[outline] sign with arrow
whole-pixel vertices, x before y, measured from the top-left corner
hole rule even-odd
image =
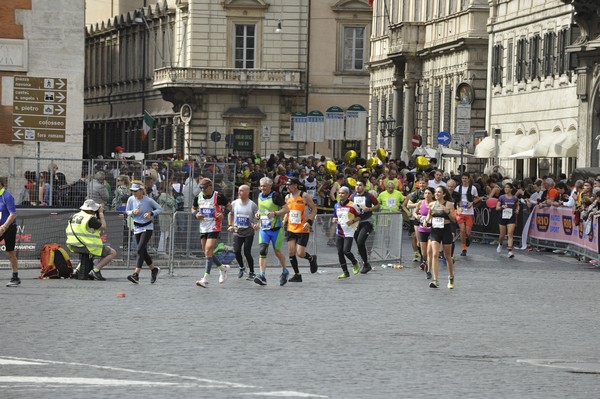
[[[67,79],[61,78],[47,78],[24,76],[19,75],[14,77],[13,102],[13,141],[32,141],[65,142],[67,104]]]

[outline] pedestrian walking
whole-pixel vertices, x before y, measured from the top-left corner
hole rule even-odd
[[[349,187],[341,186],[338,193],[339,200],[334,206],[334,210],[332,222],[336,224],[336,246],[342,274],[338,275],[338,279],[345,279],[351,276],[347,267],[346,257],[351,263],[354,276],[359,273],[359,265],[357,259],[351,251],[354,239],[354,234],[360,218],[360,212],[357,206],[348,200],[350,193]]]
[[[279,192],[273,191],[273,181],[268,177],[262,177],[259,182],[259,187],[261,191],[258,197],[258,212],[256,215],[259,220],[259,274],[254,278],[254,282],[263,286],[267,284],[266,276],[267,258],[269,243],[273,246],[274,252],[280,263],[282,270],[280,278],[280,285],[285,285],[288,281],[287,277],[289,273],[286,268],[285,261],[285,256],[281,249],[284,237],[283,220],[283,216],[287,214],[288,208],[284,198]],[[302,282],[302,277],[299,273],[288,280],[294,282]]]
[[[92,255],[101,258],[89,273],[90,277],[95,280],[101,281],[105,280],[100,271],[113,260],[117,254],[113,248],[104,244],[101,237],[101,231],[105,231],[107,227],[104,212],[104,207],[97,203],[91,199],[87,199],[80,208],[80,212],[73,215],[69,220],[65,231],[67,237],[66,244],[70,251],[75,253]],[[77,274],[81,265],[78,265],[72,273]]]
[[[514,186],[510,183],[506,183],[504,186],[504,194],[500,196],[496,205],[496,211],[498,212],[499,234],[497,253],[501,253],[504,239],[508,234],[507,250],[508,248],[508,257],[513,259],[514,234],[518,212],[519,212],[520,203],[518,198],[513,193]]]
[[[144,187],[144,183],[138,180],[133,180],[130,189],[132,196],[128,199],[125,211],[127,215],[132,217],[134,235],[137,245],[137,252],[136,267],[133,274],[128,276],[127,279],[134,284],[139,284],[139,274],[145,261],[151,272],[151,284],[155,283],[160,272],[160,268],[154,265],[153,261],[147,250],[147,246],[154,231],[153,218],[160,213],[162,209],[158,203],[146,195]]]
[[[361,218],[355,233],[354,232],[354,237],[357,244],[359,254],[363,262],[363,266],[360,272],[361,274],[365,274],[372,270],[372,267],[368,261],[368,254],[366,246],[366,242],[369,236],[374,231],[373,224],[374,222],[372,217],[373,211],[379,211],[380,205],[376,197],[370,193],[365,191],[366,183],[366,179],[360,179],[356,184],[355,188],[356,192],[351,197],[351,201],[356,204],[360,212]]]
[[[291,265],[296,275],[300,274],[298,266],[297,256],[305,259],[309,262],[311,273],[316,273],[318,270],[316,255],[310,255],[306,250],[310,234],[310,229],[313,224],[317,211],[316,205],[309,194],[300,190],[300,182],[298,178],[292,177],[286,183],[288,194],[286,197],[286,201],[289,211],[285,218],[286,227],[286,237],[288,245],[288,254]],[[310,213],[306,217],[306,207],[310,208]],[[282,276],[282,279],[287,278],[287,274]]]
[[[200,221],[200,237],[202,249],[206,259],[205,273],[201,279],[196,281],[196,285],[202,287],[207,288],[209,283],[209,278],[213,262],[220,271],[219,279],[219,283],[224,283],[227,278],[227,272],[229,269],[229,265],[223,265],[214,254],[214,250],[216,246],[221,232],[225,209],[231,209],[230,203],[223,193],[214,190],[212,180],[203,177],[199,182],[200,193],[194,199],[192,208],[193,216]]]
[[[16,220],[17,214],[13,195],[6,189],[7,181],[7,176],[0,176],[0,241],[4,240],[6,255],[10,263],[12,271],[12,276],[6,287],[15,287],[21,284],[21,281],[18,275],[18,260],[15,252],[17,228]]]
[[[254,267],[254,259],[251,251],[255,233],[258,228],[258,220],[255,215],[258,211],[258,205],[249,198],[251,188],[247,185],[241,185],[238,190],[238,199],[234,200],[231,205],[231,211],[228,215],[228,231],[233,232],[234,240],[234,251],[239,267],[238,278],[243,278],[245,271],[244,262],[243,258],[245,257],[249,272],[248,278],[253,280],[255,278]]]

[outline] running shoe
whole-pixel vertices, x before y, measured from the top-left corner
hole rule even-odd
[[[355,276],[356,275],[360,272],[360,268],[358,263],[356,263],[352,265],[352,272]]]
[[[415,251],[414,254],[413,258],[413,262],[418,262],[420,259],[420,255],[418,251]]]
[[[255,283],[262,286],[267,285],[267,283],[266,276],[262,275],[259,275],[255,277],[254,280]]]
[[[220,269],[219,282],[220,284],[224,283],[227,279],[228,276],[227,273],[230,267],[229,265],[222,265],[222,267]]]
[[[510,258],[514,258],[514,253],[511,251],[508,252],[508,257]]]
[[[350,276],[349,272],[344,272],[338,276],[338,279],[346,279],[350,277]]]
[[[244,267],[240,267],[238,273],[238,278],[243,278],[245,272],[245,268]]]
[[[10,281],[6,285],[6,287],[15,287],[21,284],[21,280],[17,277],[12,277]]]
[[[432,277],[432,276],[431,272],[426,272],[426,277],[427,279],[431,279]]]
[[[151,270],[151,284],[154,284],[156,281],[161,269],[160,268],[155,266],[154,269]]]
[[[369,263],[365,263],[363,266],[362,270],[359,272],[362,274],[366,274],[373,269]]]
[[[302,275],[300,274],[295,274],[287,281],[290,282],[302,282]]]
[[[314,274],[315,273],[318,271],[317,256],[318,255],[312,255],[310,263],[310,272]]]
[[[448,280],[448,286],[447,284],[448,289],[454,289],[454,277],[449,277]]]
[[[101,275],[100,271],[96,272],[93,270],[92,269],[89,273],[90,278],[94,280],[101,281],[105,281],[106,279]]]
[[[467,252],[466,249],[463,249],[460,255],[461,256],[467,256]]]
[[[432,288],[439,288],[439,285],[437,280],[434,280],[430,282],[429,287]]]
[[[200,280],[196,281],[196,285],[200,287],[207,288],[208,288],[208,283],[209,283],[207,278],[206,277],[202,277]]]
[[[256,274],[251,272],[247,275],[249,276],[245,279],[248,281],[254,281],[254,280],[256,276]]]
[[[283,269],[281,274],[280,277],[280,286],[284,286],[288,281],[288,278],[289,272],[287,269]]]
[[[471,239],[472,238],[468,237],[466,239],[466,245],[468,248],[471,244]]]
[[[496,249],[496,251],[499,255],[501,253],[502,249],[502,245],[499,244]]]
[[[135,284],[139,284],[139,275],[134,273],[134,274],[128,276],[127,279],[131,282]]]
[[[419,266],[421,270],[425,270],[426,264],[426,263],[423,259],[423,262],[422,260]]]

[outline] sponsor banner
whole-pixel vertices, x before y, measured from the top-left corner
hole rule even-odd
[[[499,235],[499,226],[498,219],[499,221],[498,213],[495,208],[488,208],[484,200],[474,205],[474,224],[472,230],[473,232],[497,235]],[[527,219],[528,215],[525,210],[526,206],[521,206],[517,217],[517,221],[514,234],[514,237],[519,238],[522,234],[524,223]]]
[[[598,238],[598,217],[594,217],[592,223],[591,228],[587,229],[589,231],[587,235],[584,221],[577,225],[574,224],[573,210],[571,208],[555,207],[548,207],[540,208],[536,207],[532,216],[528,233],[531,238],[542,240],[547,240],[564,243],[587,249],[595,253],[599,253]]]

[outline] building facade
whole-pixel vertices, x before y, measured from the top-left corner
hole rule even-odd
[[[243,155],[283,152],[294,155],[317,151],[332,154],[335,148],[334,141],[325,139],[297,142],[292,140],[292,114],[317,111],[323,114],[332,106],[344,108],[357,104],[367,107],[369,77],[364,64],[368,54],[371,14],[367,0],[339,0],[335,1],[285,0],[269,2],[262,0],[176,0],[139,8],[88,27],[86,46],[86,145],[88,149],[101,148],[105,156],[118,144],[128,151],[151,152],[168,148],[187,157],[204,153],[220,156],[231,153]],[[144,109],[156,119],[149,137],[143,142],[141,133]],[[342,152],[343,140],[335,151]]]
[[[473,144],[469,132],[484,128],[485,120],[488,41],[486,22],[489,9],[487,2],[480,0],[438,0],[421,1],[411,0],[397,1],[375,0],[373,4],[373,33],[371,41],[371,88],[369,142],[370,151],[380,147],[390,150],[393,156],[407,160],[413,151],[412,139],[416,135],[423,146],[438,147],[437,139],[439,132],[449,132],[452,138],[448,146],[468,150]]]
[[[478,156],[491,159],[489,163],[502,165],[506,175],[519,179],[530,176],[557,175],[562,172],[568,172],[577,166],[582,166],[586,163],[578,161],[578,142],[582,142],[587,133],[581,130],[578,122],[579,102],[576,91],[578,79],[574,57],[566,51],[578,30],[573,27],[572,7],[559,0],[530,0],[526,1],[490,2],[490,15],[488,26],[490,37],[490,52],[488,72],[488,129],[491,133],[477,151]]]

